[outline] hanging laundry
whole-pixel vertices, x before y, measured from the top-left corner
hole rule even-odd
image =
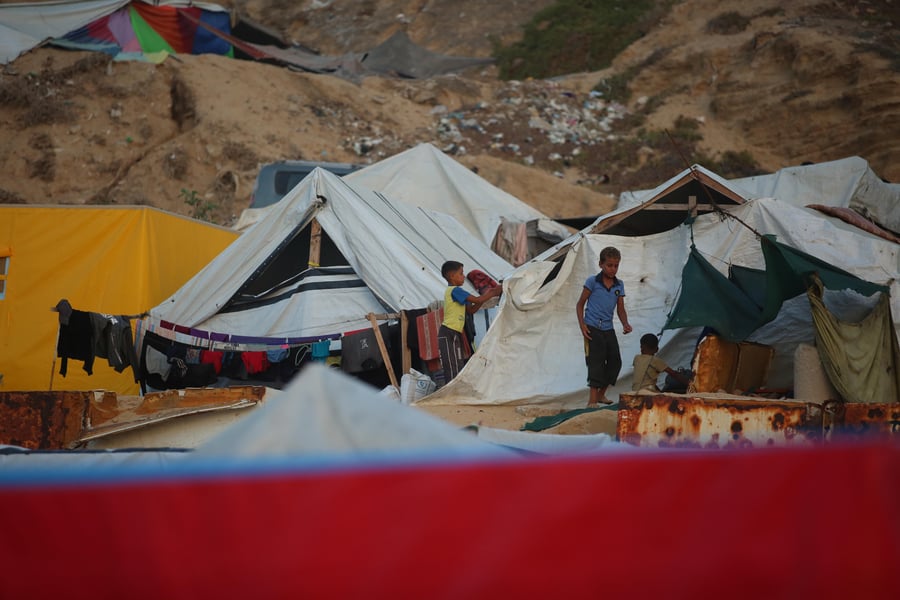
[[[200,355],[200,364],[212,364],[217,375],[221,374],[224,353],[220,351],[201,350]]]
[[[265,351],[251,351],[249,352],[243,352],[241,355],[242,362],[246,368],[248,374],[255,374],[267,370],[269,366],[268,360]]]
[[[64,300],[57,305],[59,312],[59,336],[57,344],[57,356],[62,358],[59,374],[64,377],[67,375],[68,358],[84,361],[83,369],[88,375],[92,375],[94,357],[93,330],[91,316],[88,312],[72,309],[68,302]]]
[[[429,312],[416,318],[416,327],[418,334],[418,345],[420,358],[426,361],[434,360],[440,357],[437,344],[437,335],[443,319],[443,308],[438,310]]]
[[[271,350],[267,350],[267,357],[269,364],[276,364],[281,362],[287,357],[289,353],[289,348],[287,347]]]
[[[146,346],[144,352],[144,358],[146,370],[148,374],[152,374],[159,375],[163,381],[167,380],[171,369],[171,365],[168,358],[165,353],[159,351],[152,347]]]
[[[134,380],[139,382],[139,361],[134,346],[130,319],[124,316],[116,316],[92,312],[90,314],[93,332],[93,350],[95,358],[106,358],[109,366],[119,373],[123,372],[127,367],[131,367],[134,374]]]
[[[341,360],[342,370],[349,373],[356,373],[381,368],[384,363],[374,332],[371,328],[349,333],[341,337]],[[387,324],[381,324],[380,329],[385,345],[389,346],[388,328]]]

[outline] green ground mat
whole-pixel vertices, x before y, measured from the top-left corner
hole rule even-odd
[[[572,410],[553,415],[538,417],[522,426],[520,431],[542,431],[555,426],[583,413],[592,412],[600,410],[618,410],[618,403],[595,408],[593,407]]]

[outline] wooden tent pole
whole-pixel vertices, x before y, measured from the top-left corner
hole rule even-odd
[[[376,340],[392,385],[398,389],[399,387],[389,355],[374,313],[370,313],[366,316],[372,325]]]
[[[317,220],[318,219],[313,219],[310,226],[310,243],[308,264],[309,268],[318,268],[320,265],[321,243],[321,227]]]
[[[407,343],[408,329],[409,325],[407,316],[405,311],[400,311],[401,331],[401,340],[402,362],[402,373],[409,373],[411,366],[411,354]]]
[[[49,383],[48,390],[52,392],[52,388],[54,377],[57,359],[59,339],[61,326],[58,321],[57,333],[56,336],[56,340],[53,346],[53,358],[51,368],[50,378]]]

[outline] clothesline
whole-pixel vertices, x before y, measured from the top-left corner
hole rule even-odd
[[[206,346],[210,349],[224,349],[237,350],[239,346],[244,346],[248,349],[262,349],[273,346],[278,347],[305,345],[326,340],[338,340],[351,333],[355,333],[359,330],[312,336],[296,337],[268,336],[250,336],[209,331],[181,325],[160,319],[158,323],[150,323],[146,330],[150,331],[174,341],[180,341],[175,334],[180,334],[193,338],[193,345]],[[376,320],[387,320],[399,318],[399,313],[380,313],[373,315]],[[140,338],[141,321],[138,321],[138,338]]]

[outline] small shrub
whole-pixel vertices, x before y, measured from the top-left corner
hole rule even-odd
[[[739,152],[729,150],[722,153],[720,157],[717,159],[700,155],[696,161],[710,169],[719,175],[726,178],[734,178],[747,177],[766,173],[759,166],[748,150]]]
[[[45,152],[36,160],[28,160],[29,178],[36,178],[49,183],[55,179],[55,166],[56,168],[55,154],[51,151]]]
[[[145,122],[140,125],[139,130],[139,134],[144,141],[150,140],[153,136],[154,131],[152,126],[149,123]]]
[[[26,128],[38,125],[43,125],[72,122],[75,116],[68,102],[55,96],[35,96],[32,102],[21,119],[21,124]]]
[[[35,99],[35,92],[26,79],[20,78],[13,80],[3,82],[0,86],[0,106],[5,106],[13,108],[24,108],[30,105]]]
[[[656,3],[650,0],[560,0],[554,4],[539,12],[525,25],[523,37],[520,41],[504,47],[494,40],[494,53],[502,79],[546,78],[574,72],[599,70],[608,67],[614,57],[635,40],[643,36],[650,26],[669,7],[667,2]]]
[[[674,122],[672,136],[685,141],[695,142],[703,139],[703,135],[699,130],[699,122],[694,119],[679,115]]]
[[[357,16],[362,17],[370,17],[374,16],[376,9],[376,4],[375,0],[363,0],[360,4],[360,6],[357,12]]]
[[[254,151],[243,144],[238,142],[228,141],[223,148],[223,155],[226,158],[235,162],[239,170],[256,170],[259,163],[258,155]]]
[[[171,109],[171,116],[181,132],[192,127],[196,121],[196,103],[192,92],[188,85],[177,75],[173,77],[170,87]]]
[[[29,140],[29,146],[34,149],[45,151],[52,151],[53,147],[53,142],[50,136],[46,133],[36,133]]]
[[[233,199],[237,189],[239,178],[235,173],[229,170],[217,175],[215,181],[214,188],[217,198],[222,199]]]
[[[796,99],[806,96],[812,93],[812,90],[806,89],[804,90],[796,90],[788,94],[782,98],[782,104],[790,101]]]
[[[91,196],[86,202],[87,204],[92,205],[109,205],[114,203],[113,199],[110,197],[108,187],[98,191]]]
[[[196,190],[189,190],[182,188],[180,193],[185,203],[189,205],[192,209],[192,216],[197,219],[211,222],[212,213],[217,207],[215,203],[202,199]]]
[[[64,81],[72,78],[74,75],[88,73],[94,71],[99,71],[106,68],[108,64],[112,61],[112,56],[101,52],[93,52],[81,58],[70,66],[60,70],[55,74],[59,79]]]
[[[730,11],[719,15],[710,20],[706,26],[706,32],[721,35],[732,35],[742,32],[749,26],[751,19],[734,11]]]
[[[756,16],[760,17],[765,17],[780,16],[784,15],[784,9],[781,7],[775,7],[768,9],[761,12]]]
[[[623,104],[627,104],[632,93],[628,87],[629,80],[634,76],[634,72],[629,69],[622,73],[615,74],[602,80],[594,86],[594,90],[600,92],[606,100]]]
[[[602,80],[594,86],[593,90],[600,92],[607,101],[625,104],[629,101],[631,94],[629,87],[630,81],[642,70],[658,62],[668,54],[669,48],[659,48],[653,52],[650,56],[640,62],[639,64],[633,65],[622,72],[614,74]]]
[[[26,200],[22,197],[14,192],[10,191],[0,188],[0,204],[27,204]]]

